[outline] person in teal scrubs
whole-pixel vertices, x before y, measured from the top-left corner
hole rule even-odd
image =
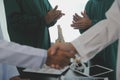
[[[80,17],[77,13],[73,16],[73,24],[71,26],[76,29],[80,29],[80,33],[84,33],[87,30],[92,26],[99,22],[100,21],[106,18],[105,13],[111,6],[114,1],[115,0],[88,0],[88,1],[85,7],[85,11],[83,12],[81,12],[82,17],[81,15]],[[117,53],[118,41],[115,42],[103,50],[99,53],[91,60],[90,61],[92,65],[95,65],[96,64],[110,68],[114,70],[111,74],[110,72],[109,79],[110,80],[117,80],[115,79],[116,71],[116,61]]]
[[[59,19],[64,15],[61,10],[57,10],[58,6],[57,6],[54,8],[53,9],[48,0],[4,0],[5,7],[7,20],[8,29],[9,37],[10,35],[10,40],[17,43],[34,47],[38,48],[47,49],[51,46],[51,44],[49,32],[49,27],[53,26],[57,21]],[[21,68],[19,68],[20,73],[24,73],[21,70]]]
[[[53,26],[59,18],[61,18],[63,14],[59,9],[58,11],[56,6],[55,9],[53,9],[48,0],[13,0],[11,1],[7,0],[3,0],[5,1],[7,17],[8,26],[8,30],[11,41],[12,41],[25,45],[27,45],[39,48],[47,49],[49,48],[51,44],[49,32],[49,27]]]

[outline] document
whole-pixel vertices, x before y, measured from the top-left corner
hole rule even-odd
[[[58,70],[60,69],[55,69],[50,67],[46,65],[45,65],[40,69],[26,69],[22,71],[27,72],[36,73],[45,74],[49,74],[56,75],[60,75],[64,72],[69,69],[69,66],[66,66],[65,68]]]

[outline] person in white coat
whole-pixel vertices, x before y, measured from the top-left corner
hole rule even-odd
[[[85,61],[83,62],[90,60],[92,58],[99,52],[106,47],[112,43],[117,40],[120,40],[120,0],[115,0],[112,6],[108,11],[106,14],[107,18],[101,21],[88,30],[79,37],[68,44],[58,43],[54,45],[49,50],[49,51],[52,55],[56,53],[57,50],[62,50],[74,53],[74,54],[78,53],[81,57],[81,61]],[[116,79],[119,80],[120,80],[120,42],[119,44],[117,58],[117,64],[116,66],[117,70],[117,74],[116,72],[117,76]],[[54,67],[56,67],[55,64]]]

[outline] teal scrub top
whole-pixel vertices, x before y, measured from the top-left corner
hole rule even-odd
[[[48,28],[53,25],[54,25],[55,22],[54,22],[50,24],[46,24],[45,20],[44,19],[45,15],[49,12],[48,11],[52,9],[51,5],[50,4],[48,1],[49,0],[11,0],[13,1],[9,0],[4,0],[6,12],[8,27],[8,31],[11,41],[12,41],[25,45],[27,45],[39,48],[47,49],[49,48],[51,43],[50,42],[50,37]]]
[[[91,61],[92,64],[95,65],[93,64],[97,64],[113,69],[114,71],[110,76],[109,74],[110,80],[117,80],[115,79],[116,69],[116,63],[117,55],[118,41],[115,42],[109,46],[107,47],[96,55]],[[89,0],[86,5],[85,8],[86,12],[88,16],[92,21],[92,23],[91,27],[97,23],[98,22],[106,18],[105,13],[111,6],[114,0]],[[81,29],[80,32],[83,33],[88,29]]]

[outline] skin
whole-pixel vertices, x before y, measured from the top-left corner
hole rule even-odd
[[[51,50],[52,49],[48,50],[48,55],[46,63],[47,65],[57,69],[65,68],[64,67],[70,64],[70,58],[75,58],[74,54],[63,50],[58,50],[54,52],[56,53],[52,54],[51,55]]]
[[[89,18],[86,13],[86,11],[82,12],[81,13],[82,16],[79,16],[76,12],[73,16],[73,20],[71,26],[72,27],[75,29],[86,29],[90,27],[92,23],[92,22]]]
[[[48,60],[47,65],[53,67],[53,68],[57,68],[58,69],[63,68],[68,65],[70,64],[70,58],[75,58],[75,55],[77,52],[73,46],[71,45],[73,44],[67,43],[68,44],[64,43],[57,43],[54,45],[50,48],[49,47],[48,53],[48,57],[47,62]],[[49,59],[49,54],[51,56]]]
[[[49,24],[54,21],[56,21],[62,17],[62,16],[66,14],[62,13],[62,11],[61,10],[57,10],[58,6],[55,6],[55,8],[49,11],[45,17],[45,20],[47,24]]]

